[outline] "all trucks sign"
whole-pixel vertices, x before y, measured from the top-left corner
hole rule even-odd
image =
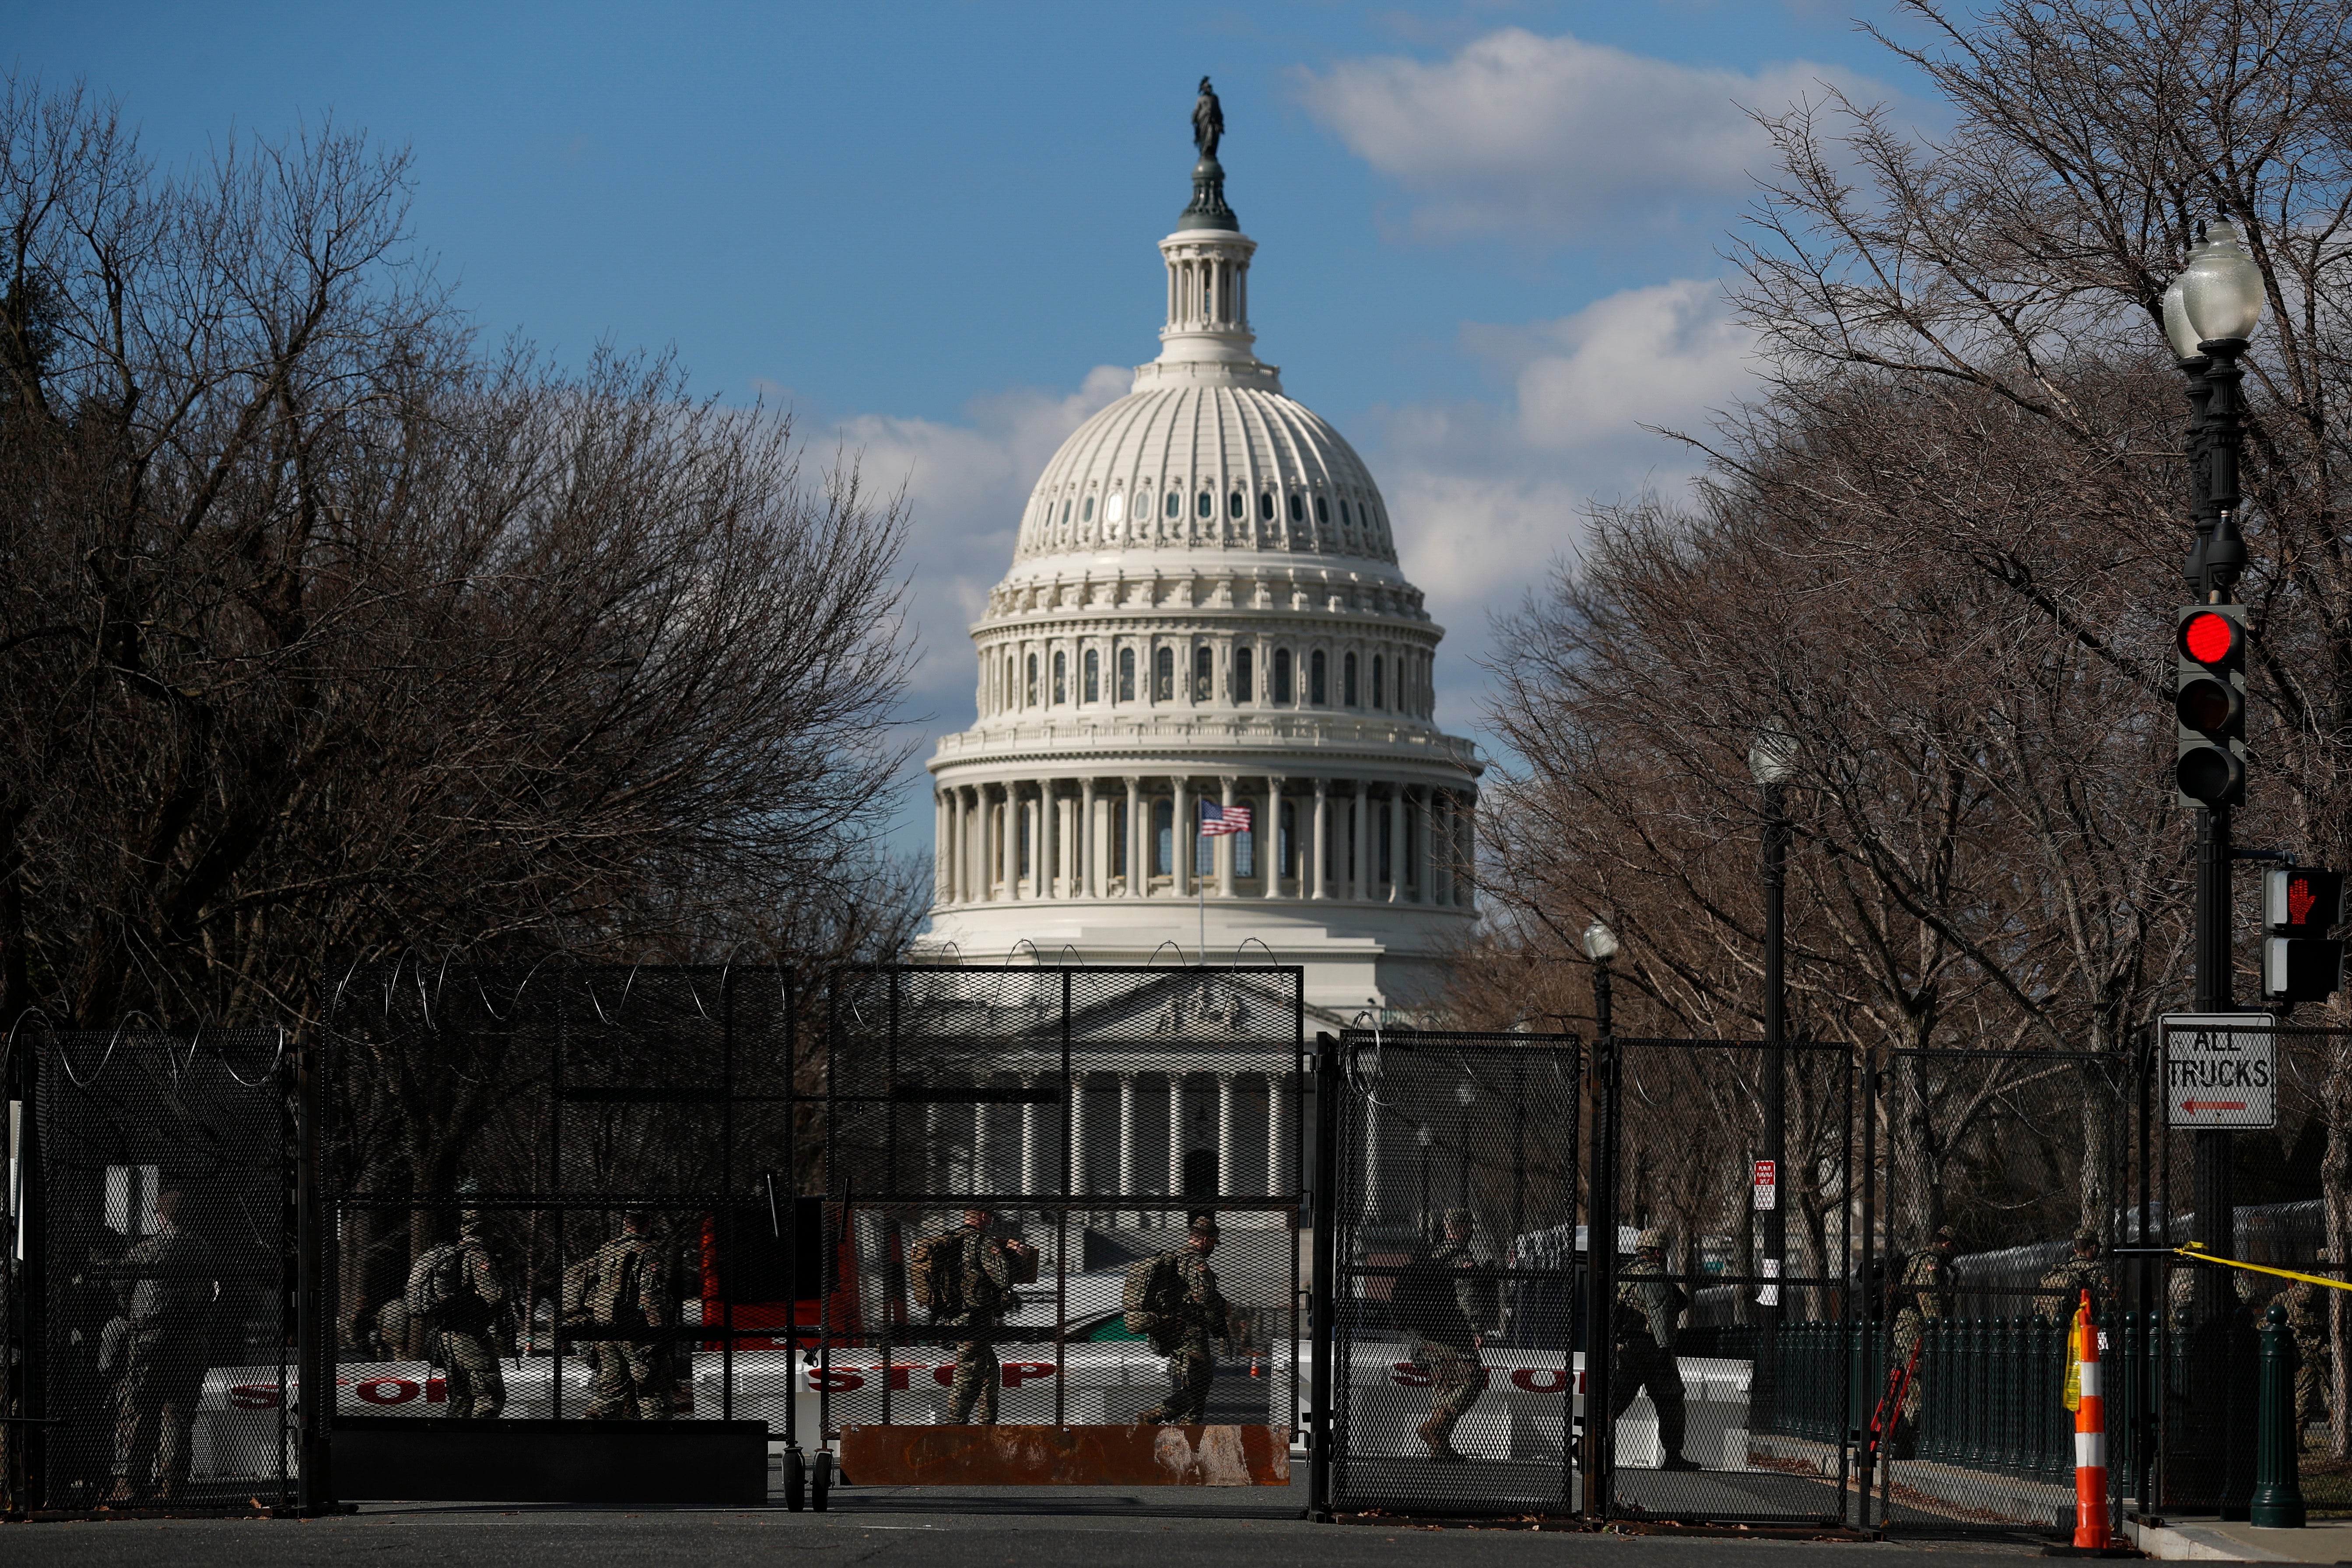
[[[2274,1018],[2267,1013],[2168,1015],[2159,1019],[2165,1047],[2168,1121],[2170,1127],[2188,1129],[2269,1129],[2276,1126]]]

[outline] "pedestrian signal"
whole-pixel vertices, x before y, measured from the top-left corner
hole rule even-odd
[[[2345,873],[2331,870],[2294,868],[2270,870],[2265,877],[2263,915],[2266,931],[2263,955],[2263,989],[2266,999],[2277,1005],[2322,1000],[2340,988],[2345,943],[2326,937],[2328,931],[2342,921]]]
[[[2178,614],[2176,692],[2177,738],[2176,781],[2182,805],[2211,807],[2241,805],[2244,795],[2245,647],[2247,637],[2243,606],[2231,603],[2185,606]]]

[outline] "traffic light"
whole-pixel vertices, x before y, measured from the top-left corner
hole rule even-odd
[[[2343,920],[2344,872],[2293,868],[2266,872],[2263,914],[2266,930],[2263,952],[2263,991],[2268,1001],[2287,1004],[2322,1000],[2340,988],[2345,943],[2326,938],[2326,933]]]
[[[2243,606],[2232,603],[2186,606],[2178,612],[2176,644],[2177,784],[2183,805],[2226,806],[2242,804],[2244,796],[2245,648],[2248,636]]]

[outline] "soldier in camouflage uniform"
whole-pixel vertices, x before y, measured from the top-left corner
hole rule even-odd
[[[1912,1353],[1925,1333],[1927,1322],[1951,1316],[1954,1306],[1951,1287],[1954,1278],[1951,1261],[1958,1234],[1950,1225],[1939,1228],[1928,1246],[1914,1253],[1906,1262],[1900,1279],[1890,1294],[1896,1310],[1891,1337],[1892,1365],[1897,1369],[1910,1363]],[[1922,1405],[1924,1379],[1916,1366],[1892,1435],[1889,1458],[1908,1458],[1915,1453],[1918,1415]]]
[[[2295,1429],[2300,1438],[2312,1424],[2329,1420],[2328,1395],[2332,1384],[2333,1351],[2329,1318],[2329,1300],[2336,1292],[2306,1281],[2295,1281],[2279,1294],[2278,1300],[2285,1307],[2297,1351],[2295,1394]],[[2325,1271],[2332,1263],[2332,1254],[2322,1248],[2314,1271]]]
[[[152,1470],[156,1484],[145,1501],[172,1502],[186,1481],[191,1459],[190,1431],[209,1360],[208,1329],[216,1289],[210,1247],[179,1225],[183,1201],[179,1191],[164,1191],[154,1201],[155,1230],[125,1251],[110,1268],[124,1328],[120,1338],[123,1369],[115,1388],[116,1420],[111,1489],[103,1501],[121,1504],[141,1500],[141,1489]]]
[[[2062,1260],[2040,1279],[2044,1293],[2035,1297],[2035,1311],[2064,1328],[2070,1328],[2084,1290],[2091,1295],[2093,1321],[2096,1322],[2112,1300],[2112,1286],[2105,1265],[2100,1258],[2101,1242],[2096,1231],[2085,1228],[2074,1235],[2072,1255]]]
[[[976,1405],[980,1426],[995,1424],[1001,1377],[1000,1363],[992,1335],[1013,1302],[1010,1265],[1003,1242],[988,1235],[991,1211],[976,1208],[965,1210],[962,1226],[945,1235],[959,1241],[956,1260],[961,1310],[934,1314],[935,1325],[984,1331],[980,1337],[956,1344],[951,1385],[950,1423],[965,1424],[972,1418]]]
[[[1481,1266],[1481,1255],[1473,1244],[1474,1225],[1467,1210],[1455,1209],[1446,1216],[1446,1240],[1433,1248],[1417,1249],[1413,1263],[1399,1275],[1391,1290],[1391,1312],[1407,1339],[1411,1362],[1428,1370],[1433,1394],[1432,1414],[1416,1428],[1434,1462],[1459,1462],[1468,1458],[1452,1446],[1449,1433],[1477,1403],[1490,1383],[1479,1352],[1484,1338],[1479,1324],[1490,1328],[1496,1307],[1493,1282],[1471,1272]]]
[[[646,1236],[651,1221],[646,1213],[633,1211],[624,1215],[624,1234],[566,1272],[564,1295],[566,1323],[659,1331],[672,1327],[670,1265],[663,1250]],[[673,1412],[672,1346],[666,1339],[593,1341],[588,1347],[595,1372],[587,1415],[591,1419],[667,1420]]]
[[[1695,1471],[1702,1467],[1682,1455],[1685,1424],[1684,1391],[1675,1348],[1679,1316],[1689,1302],[1685,1293],[1664,1274],[1664,1233],[1653,1227],[1637,1237],[1635,1263],[1619,1270],[1612,1365],[1612,1420],[1621,1420],[1638,1393],[1647,1390],[1655,1412],[1664,1456],[1661,1469]]]
[[[1155,1348],[1167,1347],[1171,1394],[1158,1407],[1142,1413],[1138,1419],[1142,1424],[1192,1425],[1203,1423],[1215,1365],[1213,1339],[1235,1337],[1234,1314],[1221,1292],[1208,1260],[1221,1236],[1214,1211],[1201,1210],[1188,1215],[1189,1245],[1158,1260],[1173,1268],[1181,1292],[1157,1313],[1159,1320],[1150,1336]]]
[[[466,1211],[460,1217],[458,1240],[430,1251],[417,1264],[417,1273],[452,1272],[454,1288],[437,1305],[420,1301],[404,1303],[425,1321],[425,1338],[430,1359],[445,1370],[448,1417],[456,1419],[490,1419],[499,1415],[506,1396],[495,1337],[496,1313],[506,1299],[505,1287],[492,1262],[478,1211]]]

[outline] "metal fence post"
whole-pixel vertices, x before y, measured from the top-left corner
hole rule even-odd
[[[1311,1197],[1314,1258],[1310,1310],[1309,1518],[1323,1522],[1331,1521],[1331,1404],[1335,1381],[1337,1236],[1340,1206],[1338,1188],[1339,1100],[1343,1088],[1339,1042],[1331,1033],[1318,1032],[1315,1065],[1316,1120],[1315,1173]]]
[[[2304,1528],[2306,1521],[2297,1465],[2300,1434],[2296,1428],[2294,1382],[2295,1348],[2287,1330],[2285,1307],[2273,1301],[2267,1311],[2261,1333],[2257,1451],[2257,1469],[2249,1521],[2257,1527]]]
[[[311,1031],[295,1055],[297,1129],[296,1201],[297,1243],[296,1304],[296,1412],[298,1415],[298,1505],[306,1515],[332,1509],[335,1501],[330,1438],[335,1387],[328,1344],[326,1219],[320,1189],[324,1141],[320,1120],[325,1098],[321,1079],[325,1029]],[[280,1389],[281,1409],[289,1391]]]

